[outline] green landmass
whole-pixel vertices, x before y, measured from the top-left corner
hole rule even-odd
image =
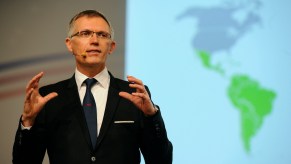
[[[224,70],[222,69],[220,64],[219,63],[214,65],[215,64],[212,64],[211,60],[211,56],[208,52],[204,51],[197,51],[197,54],[202,63],[202,65],[206,68],[214,71],[222,75],[224,75]]]
[[[251,148],[251,139],[255,136],[262,125],[265,117],[271,113],[272,111],[273,102],[276,96],[275,92],[271,90],[262,87],[256,80],[252,79],[246,75],[236,74],[231,77],[231,82],[228,88],[228,95],[231,101],[235,108],[239,110],[241,119],[241,135],[246,152],[250,152]],[[202,63],[202,65],[206,68],[222,75],[224,75],[224,71],[219,64],[212,64],[211,55],[205,51],[197,51],[197,54]]]
[[[276,96],[275,92],[264,88],[256,81],[250,78],[246,75],[234,75],[231,79],[231,83],[228,89],[228,95],[233,105],[240,111],[241,121],[241,125],[242,129],[241,134],[243,140],[245,151],[249,152],[251,148],[251,139],[256,135],[258,131],[261,127],[265,117],[271,113],[272,111],[273,102]]]

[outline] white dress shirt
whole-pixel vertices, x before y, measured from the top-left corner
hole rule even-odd
[[[96,83],[92,86],[91,91],[94,97],[95,102],[97,111],[97,131],[99,135],[100,130],[103,120],[106,104],[107,100],[108,90],[109,90],[110,78],[107,68],[105,66],[105,69],[100,72],[100,73],[93,77],[94,78],[97,80],[97,83]],[[83,83],[88,77],[80,72],[76,69],[75,72],[75,79],[77,84],[80,100],[83,105],[83,100],[85,95],[86,89],[86,85],[87,84]]]

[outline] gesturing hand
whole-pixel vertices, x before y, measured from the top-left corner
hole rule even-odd
[[[33,77],[29,82],[26,87],[26,95],[24,105],[24,110],[22,116],[22,122],[23,126],[27,126],[25,127],[32,126],[34,123],[34,121],[36,117],[41,110],[47,102],[58,95],[56,92],[53,92],[43,97],[39,94],[39,82],[42,77],[43,77],[44,73],[42,72],[40,72],[40,73]]]
[[[150,116],[155,114],[156,113],[156,109],[154,107],[152,102],[151,101],[148,93],[144,86],[142,81],[132,76],[127,76],[128,81],[130,82],[129,86],[136,89],[136,92],[134,92],[131,94],[130,94],[126,92],[120,92],[119,95],[124,98],[128,99],[130,101],[138,108],[147,116]]]

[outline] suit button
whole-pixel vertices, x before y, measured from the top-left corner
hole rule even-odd
[[[92,156],[91,159],[92,162],[96,161],[96,157]]]

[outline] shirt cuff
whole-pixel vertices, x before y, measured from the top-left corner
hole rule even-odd
[[[32,126],[28,126],[28,127],[23,126],[22,122],[20,123],[21,127],[21,130],[30,130]]]

